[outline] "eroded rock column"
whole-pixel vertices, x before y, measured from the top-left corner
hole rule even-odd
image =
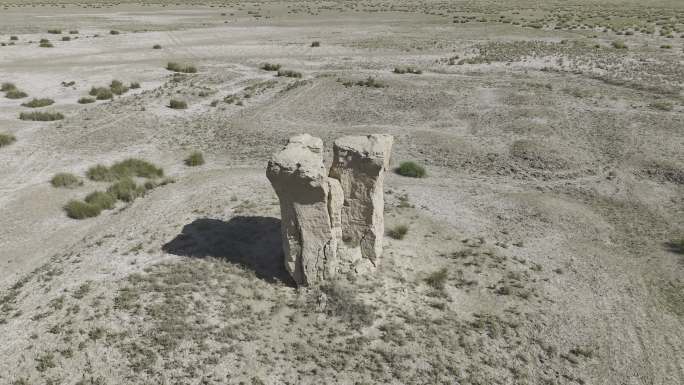
[[[285,148],[274,155],[268,164],[267,175],[279,198],[281,211],[281,227],[286,268],[298,285],[317,284],[333,276],[337,268],[337,249],[342,233],[340,212],[343,201],[343,194],[339,181],[329,178],[323,162],[322,150],[323,146],[321,139],[305,134],[291,138]]]
[[[335,140],[333,148],[333,163],[329,173],[330,177],[339,180],[344,194],[344,200],[341,213],[342,239],[344,244],[340,248],[340,257],[343,262],[358,266],[360,262],[369,262],[374,266],[382,253],[384,229],[384,196],[383,185],[385,173],[389,166],[393,138],[389,135],[374,134],[365,136],[347,136]]]

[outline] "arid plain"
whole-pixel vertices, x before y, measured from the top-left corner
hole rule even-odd
[[[43,384],[579,384],[672,385],[684,383],[684,4],[680,2],[516,1],[291,1],[163,3],[87,1],[78,4],[24,1],[0,2],[0,273],[0,384],[24,385]],[[411,160],[427,170],[421,179],[389,173],[385,182],[386,251],[373,273],[339,279],[319,287],[294,287],[283,267],[278,200],[265,175],[266,161],[292,136],[303,132],[322,138],[328,151],[333,139],[349,134],[382,133],[394,135],[392,165]]]

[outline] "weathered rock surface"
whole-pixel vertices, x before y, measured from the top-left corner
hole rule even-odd
[[[333,148],[334,155],[333,162],[329,175],[333,178],[339,180],[344,194],[344,202],[341,214],[342,236],[344,243],[343,259],[347,262],[356,263],[353,259],[360,258],[374,265],[382,253],[384,230],[384,195],[383,184],[386,170],[389,166],[393,138],[389,135],[374,134],[365,136],[347,136],[335,140]]]
[[[342,233],[340,211],[343,200],[342,190],[338,181],[328,177],[323,163],[322,152],[323,145],[321,139],[305,134],[291,138],[285,148],[274,155],[268,164],[267,175],[279,198],[281,211],[281,227],[286,268],[297,284],[303,285],[320,283],[334,274],[336,267],[336,254],[339,241]]]

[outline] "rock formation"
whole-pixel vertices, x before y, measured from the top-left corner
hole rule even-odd
[[[350,136],[335,140],[333,166],[328,174],[323,163],[323,144],[321,139],[305,134],[291,138],[286,146],[268,162],[267,175],[280,200],[282,233],[286,267],[297,284],[304,285],[321,283],[342,271],[358,270],[362,264],[374,265],[382,252],[382,239],[384,231],[383,212],[383,188],[384,172],[388,168],[392,137],[387,135]]]
[[[341,236],[340,218],[339,213],[343,200],[342,191],[338,181],[328,177],[323,163],[321,139],[305,134],[291,138],[285,148],[274,156],[268,163],[267,176],[279,197],[281,210],[281,227],[286,268],[297,284],[303,285],[320,283],[335,271],[337,246]]]
[[[344,203],[341,214],[342,232],[345,248],[345,259],[354,261],[358,256],[374,265],[382,252],[382,244],[384,232],[384,193],[383,186],[385,170],[389,167],[390,154],[393,141],[392,137],[388,135],[369,135],[365,136],[348,136],[340,138],[334,141],[333,152],[333,162],[329,175],[340,181],[344,195]]]

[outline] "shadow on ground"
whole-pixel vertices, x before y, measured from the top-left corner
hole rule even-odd
[[[199,258],[213,257],[236,263],[254,271],[259,278],[272,282],[281,281],[287,284],[294,284],[284,266],[280,229],[281,222],[278,218],[255,216],[238,216],[232,218],[227,222],[221,220],[205,218],[198,219],[185,226],[180,234],[162,247],[165,252],[180,256]]]

